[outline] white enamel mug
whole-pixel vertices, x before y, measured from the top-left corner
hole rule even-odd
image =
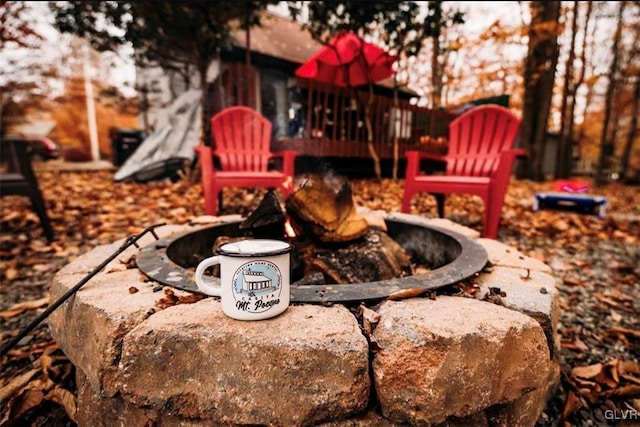
[[[220,297],[224,313],[229,317],[240,320],[260,320],[277,316],[286,310],[290,302],[290,254],[292,247],[288,242],[268,239],[251,239],[224,244],[217,251],[218,255],[201,260],[196,269],[195,278],[198,289],[205,294]],[[220,264],[220,281],[207,279],[204,274],[206,269],[216,264]]]

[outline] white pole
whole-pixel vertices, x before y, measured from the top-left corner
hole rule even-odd
[[[84,74],[84,84],[85,88],[87,116],[92,158],[95,161],[99,160],[99,144],[97,128],[97,123],[94,99],[93,87],[90,74],[89,65],[89,47],[87,41],[84,46],[83,70]]]

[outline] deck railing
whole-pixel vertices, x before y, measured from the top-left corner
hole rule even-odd
[[[366,89],[362,90],[340,88],[333,86],[308,83],[304,84],[306,91],[306,104],[299,132],[294,137],[280,138],[273,142],[274,149],[295,149],[302,155],[325,157],[370,157],[367,145],[368,134],[365,117],[365,105],[368,101],[373,144],[381,159],[393,159],[393,146],[397,136],[400,157],[407,150],[420,150],[441,152],[446,150],[446,136],[449,122],[455,117],[452,113],[440,110],[433,110],[413,105],[406,99],[395,100],[391,97],[374,94],[370,96]]]

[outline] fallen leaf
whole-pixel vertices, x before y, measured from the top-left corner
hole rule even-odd
[[[394,292],[387,297],[390,300],[400,300],[404,299],[417,297],[423,294],[426,291],[423,289],[417,289],[414,288],[410,289],[406,289]]]
[[[528,255],[530,257],[538,260],[542,262],[546,263],[546,258],[544,254],[537,252],[529,252]]]
[[[454,286],[459,289],[461,294],[465,296],[471,297],[475,297],[479,295],[481,289],[479,285],[475,283],[471,282],[462,281]]]
[[[595,380],[602,384],[606,385],[607,387],[612,389],[618,386],[619,382],[619,377],[617,367],[618,360],[613,360],[605,365],[599,374],[595,378]]]
[[[17,269],[13,267],[9,267],[5,272],[5,278],[10,281],[16,279],[14,278],[18,277],[19,273]]]
[[[68,390],[60,387],[56,387],[47,394],[44,398],[51,401],[57,403],[63,407],[66,413],[72,421],[76,422],[77,404],[76,396]]]
[[[570,226],[566,221],[562,220],[558,220],[553,225],[556,230],[560,231],[564,231],[568,230]]]
[[[566,419],[573,413],[579,409],[583,405],[580,399],[574,392],[570,391],[568,394],[562,414],[562,419]]]
[[[629,385],[621,387],[602,393],[607,396],[624,397],[640,397],[640,385]]]
[[[610,306],[615,308],[619,306],[618,302],[615,301],[610,298],[607,297],[598,293],[596,293],[592,296],[599,301],[604,303]]]
[[[52,360],[51,356],[44,354],[38,359],[40,365],[41,371],[42,371],[45,378],[49,378],[49,372],[51,371],[52,365]]]
[[[623,318],[623,316],[614,310],[611,310],[610,314],[613,321],[617,323],[619,323]]]
[[[163,309],[180,304],[185,304],[194,303],[206,298],[203,294],[192,294],[177,296],[171,288],[165,288],[164,291],[165,296],[157,301],[156,301],[155,305],[160,308]]]
[[[432,269],[425,266],[419,265],[418,267],[417,265],[414,271],[414,275],[419,275],[426,274],[432,271]]]
[[[363,327],[367,335],[370,336],[375,328],[381,317],[379,313],[367,307],[363,303],[360,306],[360,314],[363,320]]]
[[[11,403],[11,409],[10,413],[12,419],[18,420],[28,411],[33,408],[38,406],[42,402],[44,395],[41,390],[34,389],[30,389],[15,398]]]
[[[610,297],[620,302],[630,302],[630,303],[634,302],[634,298],[631,296],[623,293],[617,290],[610,290],[608,293]]]
[[[197,302],[205,298],[205,296],[201,294],[191,294],[187,295],[183,295],[178,297],[178,303],[183,304],[188,304]]]
[[[586,287],[587,283],[584,281],[568,277],[563,278],[563,283],[564,285],[573,286]]]
[[[613,326],[609,329],[613,332],[628,335],[630,335],[636,338],[640,338],[640,330],[631,329],[618,326]]]
[[[626,380],[626,381],[634,383],[640,385],[640,378],[638,378],[628,374],[620,374],[620,377]]]
[[[581,389],[585,388],[589,388],[595,390],[598,392],[602,391],[601,390],[601,386],[595,381],[590,380],[581,378],[579,377],[572,377],[572,381]]]
[[[8,319],[18,315],[26,311],[41,308],[48,305],[49,301],[49,297],[45,297],[37,300],[28,301],[16,304],[4,311],[0,312],[0,318]]]
[[[636,362],[630,361],[621,361],[618,365],[618,370],[621,375],[624,374],[630,373],[640,375],[640,364]]]
[[[574,367],[571,371],[571,377],[577,377],[589,379],[594,379],[602,370],[604,366],[600,363],[587,366]]]
[[[38,378],[33,380],[29,382],[25,389],[37,389],[43,391],[43,393],[48,391],[54,388],[56,384],[51,378]]]
[[[26,385],[27,385],[33,376],[40,371],[37,369],[32,369],[12,379],[7,385],[3,386],[0,390],[0,404],[15,394]]]
[[[598,400],[600,392],[600,387],[585,387],[583,388],[579,388],[580,395],[588,400],[590,404],[595,404]]]
[[[378,323],[380,320],[380,315],[381,314],[376,311],[372,310],[368,307],[364,305],[361,305],[362,318],[370,322],[371,323]]]
[[[129,269],[137,268],[136,260],[136,256],[137,255],[133,254],[126,259],[119,259],[120,263],[125,265],[126,268]]]

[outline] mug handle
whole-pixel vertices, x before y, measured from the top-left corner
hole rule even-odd
[[[198,265],[196,269],[195,275],[195,279],[198,289],[204,293],[211,296],[221,296],[221,289],[219,281],[217,287],[215,284],[216,282],[205,280],[203,275],[206,269],[212,266],[220,263],[220,256],[214,256],[205,259],[201,261]]]

